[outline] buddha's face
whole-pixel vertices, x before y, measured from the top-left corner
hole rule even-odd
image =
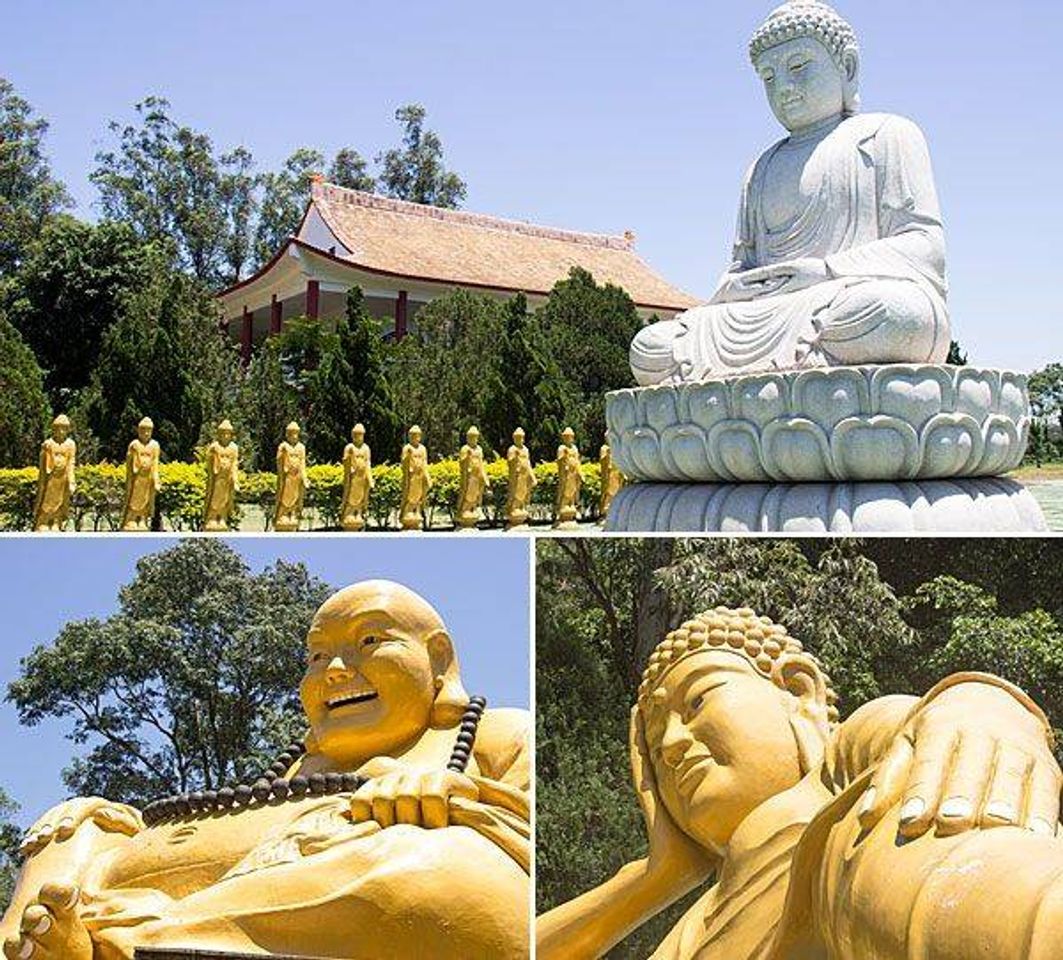
[[[479,431],[471,428],[467,433],[467,445],[475,447],[478,443],[479,435]]]
[[[422,436],[422,433],[420,429],[411,429],[408,435],[410,443],[415,446],[420,444]]]
[[[391,754],[417,739],[428,727],[436,691],[436,677],[430,645],[446,644],[444,654],[453,655],[440,618],[424,600],[405,588],[387,581],[370,581],[347,588],[332,596],[318,611],[308,633],[308,667],[300,688],[301,700],[313,734],[322,752],[337,762],[358,762],[372,756]]]
[[[139,424],[137,433],[139,441],[143,444],[147,444],[151,440],[153,432],[153,426],[145,424]]]
[[[523,430],[518,429],[513,434],[513,442],[518,448],[522,448],[524,445],[525,434]]]
[[[60,443],[64,442],[70,432],[69,424],[60,422],[52,424],[52,435],[54,440]]]
[[[855,56],[852,62],[852,76],[848,77],[840,69],[827,49],[817,40],[807,37],[798,37],[763,51],[757,59],[755,67],[764,85],[769,103],[777,119],[789,132],[798,132],[834,117],[841,116],[845,110],[847,86],[855,81]]]
[[[364,428],[356,427],[352,429],[351,437],[353,442],[357,445],[359,445],[363,442],[365,433]]]
[[[293,445],[298,442],[300,435],[300,427],[291,424],[286,430],[286,438],[288,443]]]
[[[721,851],[744,818],[765,800],[797,784],[802,777],[796,738],[790,722],[798,700],[760,675],[744,657],[717,649],[689,655],[666,673],[653,697],[643,708],[647,744],[661,797],[674,820],[687,834],[711,850]]]
[[[233,430],[228,427],[219,427],[216,434],[218,442],[223,446],[227,446],[233,439]]]

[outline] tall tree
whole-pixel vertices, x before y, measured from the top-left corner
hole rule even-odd
[[[254,231],[258,213],[258,192],[259,178],[254,172],[254,161],[250,152],[242,146],[221,157],[219,191],[222,211],[226,218],[222,254],[224,265],[222,278],[224,282],[233,283],[240,279],[252,262],[254,247]]]
[[[547,346],[562,375],[575,386],[577,400],[568,413],[578,441],[589,449],[595,448],[605,434],[604,393],[631,385],[628,345],[641,325],[634,303],[625,291],[612,284],[598,285],[589,271],[573,266],[568,277],[556,283],[547,300],[537,312],[536,317]]]
[[[37,117],[29,103],[17,94],[9,81],[0,76],[0,277],[11,273],[21,262],[26,248],[39,234],[50,217],[73,204],[64,185],[53,177],[44,149],[43,142],[49,125],[44,119]]]
[[[162,97],[149,97],[135,105],[136,121],[127,125],[111,122],[109,129],[118,139],[117,148],[97,153],[97,167],[89,177],[100,191],[100,204],[105,217],[130,223],[143,239],[170,242],[180,266],[205,283],[216,284],[231,271],[226,269],[228,221],[242,222],[246,195],[241,189],[223,188],[223,171],[209,136],[175,121],[170,115],[170,103]],[[245,175],[251,156],[243,149],[227,156],[227,176],[238,178]],[[232,217],[227,202],[236,205]]]
[[[360,288],[352,287],[347,294],[346,315],[338,324],[335,348],[327,352],[308,380],[306,392],[306,416],[312,430],[308,439],[308,449],[317,461],[336,462],[349,439],[350,430],[356,421],[365,425],[370,444],[378,450],[378,460],[382,460],[398,448],[401,438],[401,425],[386,368],[386,348],[381,336],[380,323],[367,311]]]
[[[64,410],[87,384],[97,364],[103,337],[131,302],[160,275],[169,273],[169,257],[159,244],[140,239],[130,224],[108,222],[92,225],[64,216],[54,219],[28,248],[22,269],[9,287],[8,317],[33,350],[45,372],[45,382],[53,407]]]
[[[375,178],[368,173],[367,162],[356,150],[348,147],[339,150],[329,168],[328,180],[335,185],[360,191],[371,192],[375,189],[376,183]]]
[[[323,154],[318,150],[304,147],[297,150],[288,157],[280,171],[264,173],[261,177],[262,193],[260,212],[255,235],[255,256],[259,264],[266,262],[276,253],[287,239],[296,232],[309,202],[313,175],[323,173],[325,161]]]
[[[506,303],[505,310],[505,329],[496,351],[496,359],[492,366],[484,414],[484,431],[489,443],[500,452],[507,450],[514,428],[522,425],[534,461],[551,457],[556,448],[559,434],[564,427],[565,412],[571,407],[570,384],[565,380],[545,345],[538,326],[528,312],[526,296],[518,294]]]
[[[155,435],[169,459],[190,459],[206,424],[212,422],[235,398],[238,380],[234,348],[218,334],[216,309],[210,297],[188,276],[172,270],[161,273],[136,295],[104,337],[96,371],[78,406],[78,411],[100,443],[100,453],[109,460],[120,462],[142,416],[150,416],[155,424]]]
[[[397,109],[395,117],[403,127],[402,146],[385,151],[376,158],[380,167],[379,184],[387,196],[418,203],[448,208],[457,208],[466,197],[466,183],[455,173],[447,170],[444,163],[442,142],[438,134],[423,127],[427,112],[421,104],[409,104]]]
[[[1031,374],[1029,381],[1030,400],[1034,416],[1047,422],[1051,417],[1056,417],[1061,441],[1063,441],[1063,363],[1053,363]]]
[[[8,796],[4,790],[0,787],[0,917],[6,910],[13,894],[21,859],[18,852],[22,832],[12,818],[19,810],[18,804]]]
[[[36,462],[38,450],[50,412],[43,386],[43,375],[32,352],[17,331],[6,319],[0,310],[0,466],[17,468]]]
[[[20,675],[7,690],[22,723],[32,725],[53,717],[71,722],[69,738],[87,749],[64,772],[64,783],[78,795],[99,795],[135,805],[171,792],[215,788],[256,771],[265,758],[303,729],[297,691],[305,663],[304,640],[313,612],[330,590],[301,565],[280,561],[256,575],[232,548],[217,540],[185,540],[179,545],[139,561],[134,579],[119,591],[117,612],[108,618],[70,621],[50,644],[37,647],[23,662]]]
[[[275,468],[275,452],[288,422],[300,416],[300,397],[295,385],[286,375],[281,356],[281,337],[270,337],[255,353],[240,386],[236,416],[232,417],[241,447],[241,458],[248,469],[271,470]]]

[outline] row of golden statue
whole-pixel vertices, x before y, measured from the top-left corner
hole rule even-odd
[[[52,436],[42,442],[33,529],[40,531],[61,531],[69,516],[71,497],[75,489],[76,446],[67,415],[58,415],[52,423]],[[161,448],[153,436],[154,423],[147,416],[138,423],[137,436],[129,445],[126,460],[126,482],[120,529],[132,532],[150,530],[160,483]],[[232,424],[226,418],[216,427],[215,438],[205,451],[206,482],[203,521],[205,531],[227,532],[236,505],[235,496],[239,489],[239,451]],[[306,450],[298,423],[290,422],[276,453],[277,484],[273,526],[278,532],[298,531],[308,482]],[[364,530],[373,481],[371,451],[365,440],[365,427],[356,423],[343,455],[343,492],[340,515],[344,531]],[[403,531],[424,529],[424,511],[432,482],[421,427],[411,426],[400,459],[402,475],[400,522]],[[461,530],[473,530],[483,519],[482,504],[490,482],[478,427],[470,426],[459,455],[460,483],[454,521]],[[528,528],[528,505],[537,482],[522,428],[518,427],[506,455],[508,478],[505,518],[508,531]],[[554,507],[555,529],[576,529],[582,480],[581,457],[572,428],[564,428],[557,454],[558,481]],[[600,451],[601,488],[598,513],[604,518],[614,497],[625,481],[605,444]]]

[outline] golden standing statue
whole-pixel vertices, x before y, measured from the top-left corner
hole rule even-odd
[[[967,960],[1049,960],[1058,956],[1063,927],[1063,840],[1057,837],[1062,774],[1053,754],[1053,735],[1045,716],[1021,690],[991,675],[964,672],[945,679],[923,697],[889,696],[867,703],[840,725],[835,695],[821,666],[783,627],[749,610],[718,608],[695,617],[667,635],[651,656],[631,716],[631,766],[649,837],[649,856],[625,865],[611,880],[540,917],[536,928],[539,960],[597,958],[636,927],[695,888],[704,892],[652,955],[657,960]]]
[[[432,484],[428,466],[428,453],[426,448],[421,442],[422,432],[420,426],[414,425],[409,429],[408,436],[409,441],[403,448],[401,458],[402,484],[400,514],[401,527],[405,530],[420,530],[424,522],[423,510]]]
[[[528,517],[528,505],[537,482],[530,456],[530,451],[524,444],[525,432],[519,427],[513,432],[513,442],[507,452],[508,479],[506,509],[507,529],[516,529],[527,525]]]
[[[566,427],[562,433],[562,444],[558,447],[557,460],[557,492],[555,506],[555,529],[573,529],[577,528],[578,505],[582,482],[580,453],[575,443],[575,434],[571,427]]]
[[[161,452],[158,442],[152,438],[154,425],[150,417],[143,417],[137,426],[137,437],[130,442],[127,451],[125,496],[121,527],[123,531],[150,531],[155,509],[156,496],[161,488],[159,469]]]
[[[473,529],[482,518],[482,503],[485,491],[490,489],[490,482],[488,477],[482,448],[479,444],[479,429],[472,425],[467,432],[466,444],[462,446],[459,456],[460,479],[457,506],[457,524],[460,528]]]
[[[235,495],[239,490],[239,447],[233,440],[234,432],[231,422],[225,418],[216,428],[215,440],[208,446],[206,453],[206,482],[204,516],[204,530],[223,533],[229,529],[229,522],[235,508]]]
[[[365,427],[359,422],[353,428],[351,434],[352,442],[345,447],[343,458],[344,478],[343,499],[341,509],[341,524],[344,530],[353,531],[361,530],[365,527],[370,493],[374,485],[370,448],[364,441]]]
[[[297,531],[301,520],[305,492],[309,485],[307,476],[306,447],[300,440],[300,427],[294,420],[286,427],[286,439],[279,445],[276,456],[277,476],[276,502],[274,516],[274,529],[283,532]]]
[[[76,445],[70,434],[71,422],[65,414],[60,414],[52,422],[52,436],[43,442],[40,450],[38,481],[34,512],[34,529],[38,531],[57,531],[62,530],[69,516],[71,498],[75,490]]]
[[[70,800],[49,811],[30,831],[22,847],[25,857],[12,902],[0,925],[5,956],[65,960],[132,960],[141,949],[380,960],[387,957],[447,960],[527,958],[529,951],[531,725],[526,710],[488,708],[464,689],[454,646],[442,618],[423,598],[394,582],[371,581],[344,588],[318,609],[307,635],[308,666],[299,691],[310,733],[283,751],[265,777],[213,791],[162,798],[141,811],[96,797]]]
[[[600,477],[599,522],[604,524],[610,506],[616,494],[624,485],[624,477],[620,470],[613,463],[609,444],[603,444],[600,449],[599,461]]]

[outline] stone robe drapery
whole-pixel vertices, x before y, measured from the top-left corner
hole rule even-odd
[[[804,165],[800,181],[810,197],[790,223],[772,230],[765,221],[763,199],[771,162],[788,141],[780,141],[760,157],[747,176],[742,193],[733,262],[728,275],[809,257],[826,262],[829,278],[797,292],[765,295],[739,302],[714,302],[643,330],[632,345],[632,366],[640,383],[681,382],[762,370],[884,362],[944,362],[950,341],[946,294],[944,234],[927,146],[918,126],[900,116],[870,114],[846,118],[824,134]]]

